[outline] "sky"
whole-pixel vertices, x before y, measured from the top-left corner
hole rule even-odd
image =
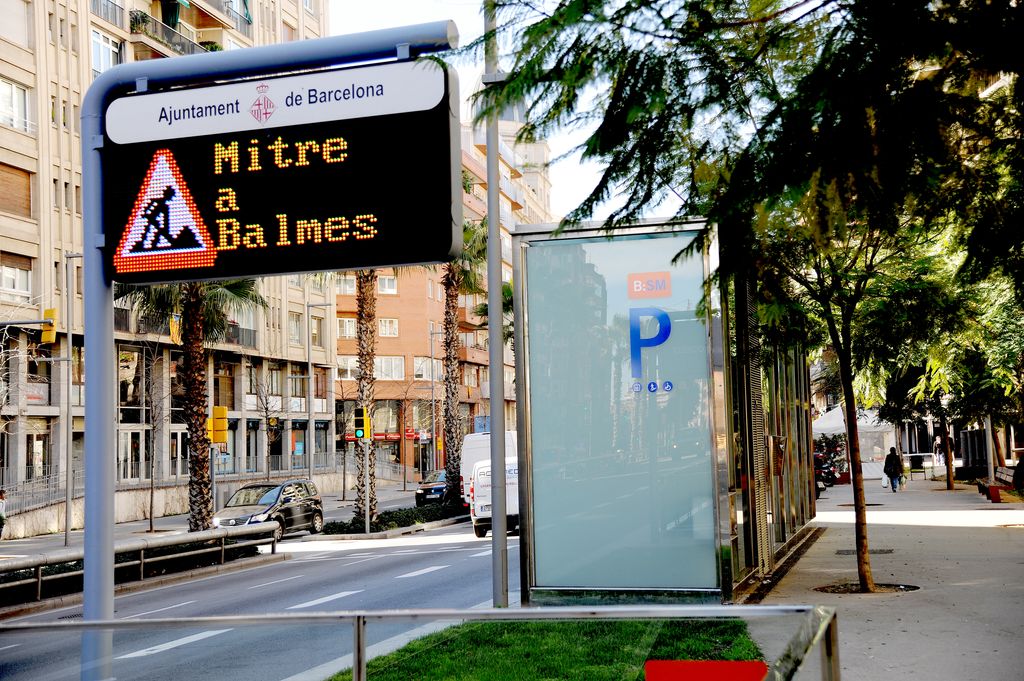
[[[456,23],[460,38],[459,45],[465,46],[483,34],[482,0],[377,0],[371,3],[364,0],[329,0],[330,35],[338,35],[450,19]],[[577,156],[568,158],[552,165],[549,176],[552,182],[552,211],[557,219],[579,204],[598,180],[600,167],[592,163],[582,164]],[[461,94],[464,100],[483,70],[482,63],[458,66]],[[582,134],[562,135],[547,139],[554,159],[582,140]]]

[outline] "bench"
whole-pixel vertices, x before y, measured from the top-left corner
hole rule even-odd
[[[995,469],[994,480],[986,480],[978,481],[977,484],[979,493],[984,494],[988,499],[994,503],[1000,503],[1002,500],[999,492],[1013,490],[1013,479],[1014,469],[1007,467],[998,467]]]

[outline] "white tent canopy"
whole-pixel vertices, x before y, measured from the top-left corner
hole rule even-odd
[[[877,412],[873,410],[858,410],[858,417],[857,421],[861,455],[861,461],[879,460],[883,459],[889,447],[896,445],[895,430],[893,426],[877,419]],[[846,433],[842,407],[835,407],[812,422],[812,429],[814,436],[844,434]]]

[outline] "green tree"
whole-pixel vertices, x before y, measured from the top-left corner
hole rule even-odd
[[[1018,185],[1019,129],[1011,116],[1015,85],[1007,98],[982,98],[970,84],[987,73],[1019,70],[1019,59],[996,46],[1013,44],[1021,15],[1014,3],[933,3],[926,0],[852,1],[823,0],[695,3],[661,0],[622,3],[596,0],[569,0],[544,4],[512,0],[503,31],[518,38],[512,67],[503,83],[484,92],[481,116],[515,102],[528,101],[523,137],[539,136],[566,125],[595,124],[580,148],[584,157],[602,162],[603,177],[567,221],[584,219],[614,195],[608,226],[633,221],[670,193],[681,197],[680,215],[702,214],[717,226],[723,247],[721,276],[739,275],[759,281],[764,311],[791,303],[822,323],[836,352],[847,415],[854,414],[855,336],[862,305],[899,274],[891,264],[955,216],[991,235],[994,221],[1009,228],[1017,204],[987,197],[1010,197]],[[862,591],[872,590],[855,418],[848,418],[857,523],[858,573]],[[977,159],[993,143],[1009,150],[1000,164]],[[991,254],[977,266],[1013,268],[1014,262],[992,265]],[[1006,235],[1008,243],[1021,243],[1020,235]],[[772,258],[787,258],[784,268]]]
[[[224,338],[231,313],[267,305],[254,279],[235,280],[144,286],[118,284],[115,290],[115,298],[127,300],[144,320],[161,324],[180,318],[180,331],[183,354],[183,368],[180,377],[184,392],[184,416],[189,439],[189,531],[199,531],[211,528],[213,509],[210,469],[209,443],[205,424],[209,411],[206,372],[208,344]]]
[[[514,287],[511,281],[502,282],[501,299],[502,321],[502,339],[503,343],[513,344],[514,340]],[[474,314],[483,318],[480,328],[488,328],[489,322],[489,309],[487,301],[477,305],[474,309]]]
[[[463,249],[462,254],[443,266],[442,284],[444,289],[443,346],[443,412],[442,421],[446,476],[445,503],[452,505],[461,504],[460,476],[461,472],[461,455],[463,431],[459,409],[459,392],[461,383],[459,371],[458,352],[461,344],[458,325],[458,302],[460,294],[473,294],[483,292],[485,283],[480,266],[486,262],[487,223],[474,223],[466,221],[463,226]]]

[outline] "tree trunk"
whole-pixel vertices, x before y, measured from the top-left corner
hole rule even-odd
[[[183,283],[181,332],[183,351],[184,416],[189,437],[189,531],[199,531],[209,529],[212,524],[213,505],[210,472],[209,442],[207,438],[206,421],[208,414],[208,395],[206,377],[206,358],[202,311],[203,291],[201,283]]]
[[[458,297],[462,282],[454,264],[447,264],[443,281],[445,299],[443,323],[444,355],[443,360],[443,412],[442,420],[446,478],[446,487],[443,502],[448,505],[461,505],[461,455],[462,439],[461,416],[459,412],[460,399],[460,389],[458,351],[461,344],[458,332]],[[489,330],[489,339],[500,341],[502,332]]]
[[[843,397],[843,406],[847,429],[847,443],[850,460],[851,479],[854,497],[855,521],[855,543],[860,591],[868,594],[876,589],[871,570],[867,533],[866,508],[862,467],[860,453],[856,403],[854,393],[852,363],[850,350],[839,345],[834,338],[838,361]]]
[[[357,271],[356,278],[357,319],[356,327],[357,337],[358,377],[356,403],[370,415],[373,403],[374,381],[374,362],[376,326],[376,300],[377,274],[375,270]],[[362,442],[357,442],[357,466],[356,497],[354,505],[355,518],[365,517],[368,507],[370,519],[376,516],[375,471],[372,448],[372,433],[367,433],[371,443],[368,453]]]
[[[998,430],[993,426],[991,434],[986,434],[991,437],[993,443],[995,459],[995,466],[1000,467],[1006,467],[1006,460],[1004,456],[998,435]]]

